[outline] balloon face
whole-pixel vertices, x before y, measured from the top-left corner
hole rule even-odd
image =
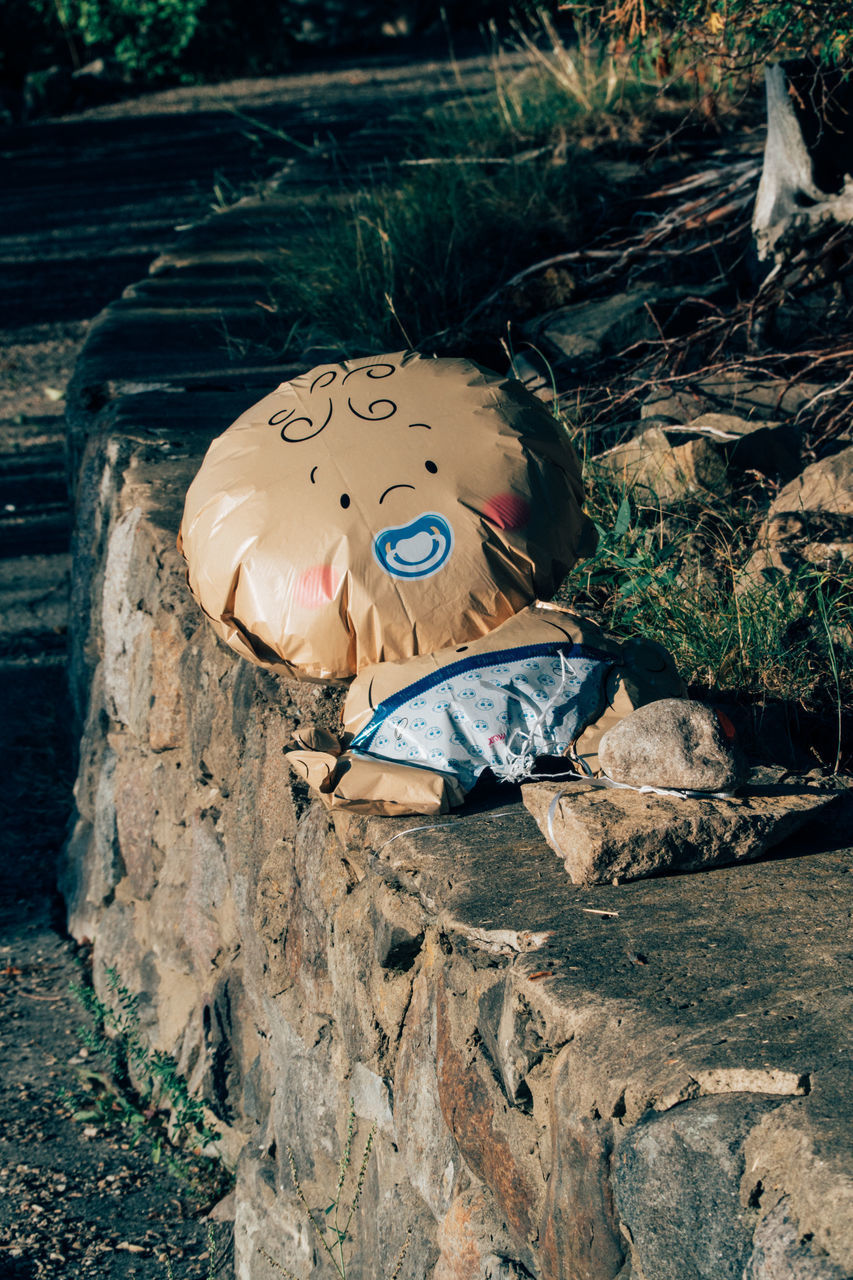
[[[571,564],[595,545],[591,526],[582,513],[579,464],[564,431],[542,404],[517,384],[463,360],[433,360],[403,353],[321,367],[281,387],[247,411],[212,445],[187,496],[181,535],[192,591],[225,638],[240,654],[303,678],[345,680],[369,663],[402,659],[484,635],[538,596],[552,593]]]

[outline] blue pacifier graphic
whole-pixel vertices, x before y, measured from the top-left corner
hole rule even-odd
[[[374,554],[381,568],[393,577],[403,579],[424,578],[437,572],[445,563],[450,555],[453,545],[452,529],[445,518],[435,513],[424,513],[406,525],[386,528],[376,536],[373,546]]]

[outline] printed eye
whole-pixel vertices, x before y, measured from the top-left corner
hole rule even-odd
[[[347,493],[343,493],[340,497],[340,504],[343,509],[347,509],[350,505],[351,500],[349,495]]]
[[[425,467],[428,472],[432,474],[436,474],[438,469],[436,463],[428,459],[425,463]]]

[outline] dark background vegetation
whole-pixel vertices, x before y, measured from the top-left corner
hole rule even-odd
[[[506,0],[445,0],[443,6],[424,0],[252,0],[79,0],[5,0],[0,9],[0,81],[8,90],[19,91],[28,75],[56,66],[72,71],[101,56],[111,63],[117,77],[154,83],[211,80],[234,76],[280,73],[306,53],[390,48],[409,37],[474,31],[491,20],[503,25],[527,6]]]
[[[824,63],[848,61],[853,43],[849,0],[774,0],[762,5],[750,0],[608,0],[598,5],[576,0],[420,0],[212,0],[4,0],[0,8],[0,85],[8,92],[20,92],[28,75],[56,67],[73,72],[102,57],[118,80],[149,82],[189,82],[281,72],[307,51],[376,50],[408,38],[460,34],[492,24],[502,28],[546,12],[581,40],[594,28],[625,45],[639,47],[667,73],[673,53],[686,50],[724,65],[727,72],[736,75],[747,63],[794,55],[814,56]]]

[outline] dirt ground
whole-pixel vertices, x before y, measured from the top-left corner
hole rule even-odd
[[[64,407],[61,394],[71,374],[77,354],[82,345],[89,327],[87,320],[31,325],[25,329],[0,331],[0,424],[20,416],[62,417]]]
[[[64,932],[64,907],[55,888],[56,864],[70,814],[73,749],[64,663],[54,653],[28,654],[24,662],[0,662],[0,758],[5,764],[0,810],[3,856],[0,860],[0,1062],[0,1280],[52,1280],[56,1277],[104,1276],[112,1280],[165,1280],[171,1267],[175,1279],[200,1277],[232,1280],[232,1222],[205,1223],[205,1209],[180,1180],[154,1164],[144,1143],[132,1148],[127,1133],[72,1118],[87,1103],[81,1075],[98,1065],[78,1037],[88,1020],[69,987],[87,981],[87,947],[78,947]],[[75,320],[5,332],[0,355],[0,434],[20,419],[60,420],[64,402],[53,393],[63,391],[88,329],[88,320]]]
[[[206,1227],[184,1185],[154,1167],[146,1148],[131,1149],[126,1134],[72,1119],[75,1097],[82,1097],[80,1071],[94,1064],[78,1036],[86,1018],[69,987],[86,979],[86,951],[64,935],[62,906],[55,889],[56,864],[71,806],[72,752],[64,664],[49,654],[0,664],[0,757],[6,764],[0,802],[3,855],[0,861],[0,1062],[0,1280],[38,1280],[57,1277],[167,1277],[166,1257],[176,1277],[230,1277],[230,1223],[216,1224],[214,1238],[219,1257],[211,1262]],[[3,336],[0,426],[20,415],[62,418],[62,401],[48,392],[64,388],[89,325],[80,321],[38,326]]]
[[[80,980],[85,958],[52,925],[49,892],[38,902],[7,902],[0,911],[0,1014],[4,1070],[0,1090],[3,1125],[0,1141],[0,1275],[6,1280],[35,1280],[42,1277],[167,1277],[167,1258],[176,1277],[231,1277],[229,1222],[212,1227],[216,1253],[211,1260],[206,1227],[182,1184],[167,1173],[159,1172],[142,1146],[132,1150],[122,1134],[74,1120],[64,1094],[79,1090],[78,1071],[89,1063],[77,1036],[82,1013],[69,993],[69,983]]]
[[[55,663],[0,667],[0,759],[10,762],[0,803],[3,856],[0,875],[0,1115],[0,1280],[39,1280],[57,1277],[165,1278],[168,1257],[175,1277],[231,1277],[229,1222],[214,1224],[213,1235],[217,1255],[211,1261],[204,1208],[181,1181],[153,1164],[144,1142],[133,1148],[127,1132],[71,1118],[87,1099],[80,1075],[98,1064],[78,1038],[87,1018],[69,988],[86,980],[87,947],[75,945],[63,932],[63,908],[54,888],[56,861],[70,808],[71,746],[63,664]]]
[[[166,1280],[170,1267],[176,1280],[199,1277],[231,1280],[231,1222],[206,1223],[207,1209],[179,1179],[154,1164],[144,1142],[132,1148],[126,1132],[71,1118],[87,1099],[80,1074],[98,1065],[79,1039],[88,1019],[69,987],[87,980],[87,947],[78,947],[64,931],[64,908],[55,887],[57,861],[71,810],[72,748],[64,663],[50,653],[0,663],[0,757],[6,764],[0,799],[0,1063],[0,1280],[38,1280],[95,1275],[113,1280]],[[61,320],[54,324],[38,324],[0,333],[0,428],[30,418],[62,420],[64,390],[90,322]]]

